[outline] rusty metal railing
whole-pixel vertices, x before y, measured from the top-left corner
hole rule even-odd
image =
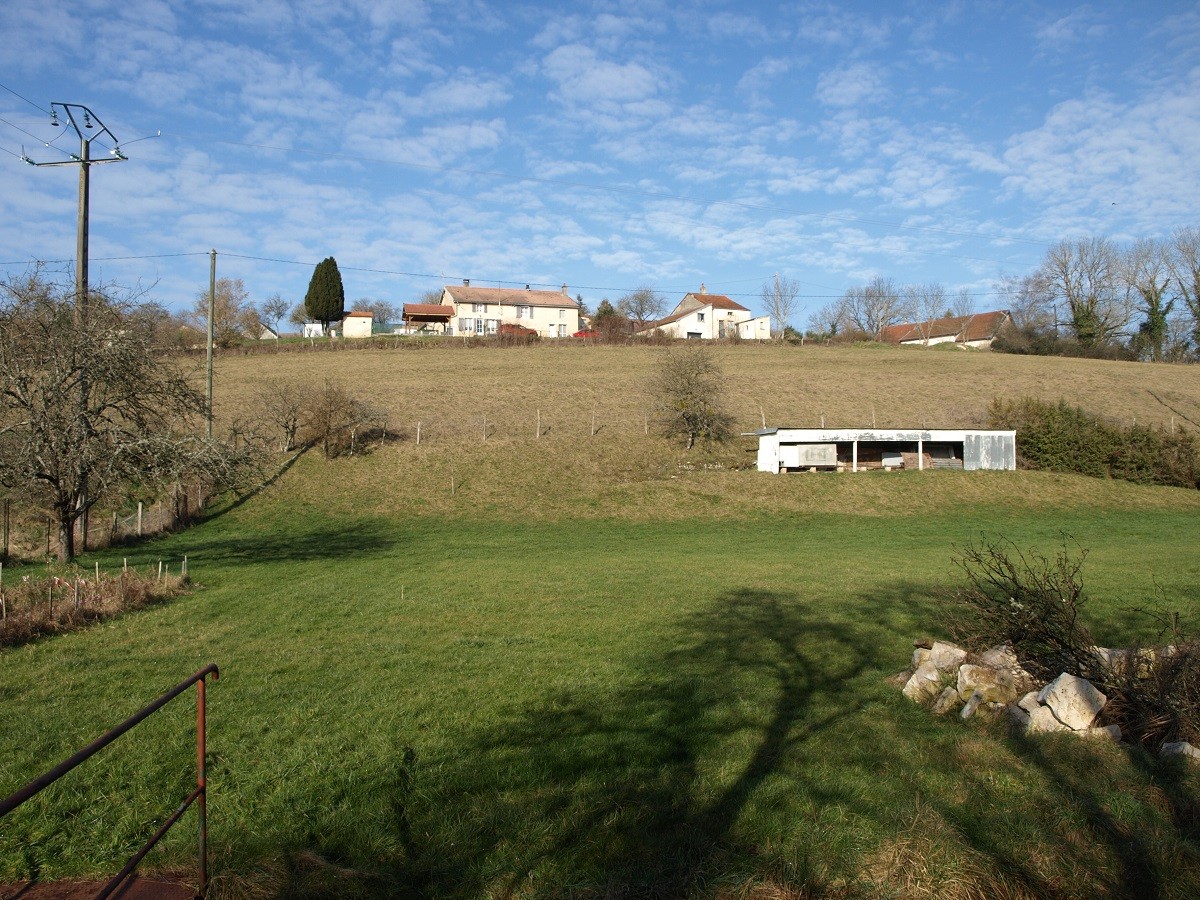
[[[205,680],[210,673],[215,681],[220,678],[217,664],[209,664],[103,735],[52,769],[0,802],[0,819],[5,816],[137,725],[195,684],[197,688],[197,786],[155,833],[130,859],[122,870],[109,881],[96,896],[96,900],[107,898],[123,884],[141,861],[192,804],[197,803],[199,839],[199,897],[205,896],[208,888],[206,791],[206,719]]]

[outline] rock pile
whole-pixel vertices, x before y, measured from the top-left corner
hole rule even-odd
[[[962,719],[983,716],[994,719],[1005,715],[1015,729],[1025,734],[1068,732],[1084,737],[1121,741],[1119,725],[1097,723],[1109,699],[1088,680],[1064,672],[1048,684],[1039,686],[1030,674],[1022,668],[1015,653],[1009,645],[1000,645],[976,656],[950,643],[938,641],[919,641],[913,654],[912,665],[903,686],[903,693],[915,702],[928,704],[936,715],[944,715],[957,711]],[[1187,742],[1164,744],[1160,754],[1200,759],[1200,750]],[[1097,647],[1097,655],[1102,661],[1123,659],[1123,652]]]

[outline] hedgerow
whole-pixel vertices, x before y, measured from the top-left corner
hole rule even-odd
[[[1028,397],[1015,400],[997,398],[989,405],[988,427],[1016,430],[1018,462],[1022,467],[1113,478],[1144,484],[1200,488],[1200,458],[1194,434],[1182,428],[1171,430],[1140,425],[1120,426],[1061,400],[1055,405]]]

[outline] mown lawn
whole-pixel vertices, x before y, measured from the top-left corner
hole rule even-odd
[[[987,532],[1053,553],[1064,530],[1088,550],[1089,623],[1106,643],[1155,637],[1129,609],[1151,603],[1197,613],[1196,493],[1035,474],[937,473],[779,478],[723,469],[642,467],[634,485],[598,478],[585,496],[568,502],[560,484],[536,502],[536,453],[527,446],[489,450],[473,480],[408,496],[397,487],[409,471],[441,472],[443,463],[410,446],[332,464],[306,456],[261,494],[182,535],[100,557],[108,565],[187,557],[199,588],[193,595],[92,629],[0,653],[0,794],[7,793],[206,662],[218,662],[223,676],[210,690],[210,831],[218,896],[1195,896],[1200,893],[1200,781],[1194,767],[1160,763],[1138,750],[1055,738],[1025,743],[978,724],[932,719],[883,680],[906,665],[914,636],[944,634],[946,613],[931,596],[953,577],[952,549]],[[179,704],[1,823],[0,879],[115,871],[146,829],[188,791],[190,704]],[[151,863],[185,871],[195,856],[189,818]]]

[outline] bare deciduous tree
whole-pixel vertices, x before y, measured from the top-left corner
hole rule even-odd
[[[1052,300],[1065,304],[1074,336],[1084,347],[1099,347],[1114,341],[1130,322],[1132,310],[1119,279],[1119,261],[1115,245],[1106,238],[1094,237],[1061,242],[1049,250],[1039,270],[1040,279]]]
[[[1180,228],[1172,237],[1167,257],[1169,269],[1191,318],[1191,340],[1195,349],[1200,350],[1200,227]]]
[[[1171,279],[1171,272],[1163,246],[1154,240],[1139,240],[1122,254],[1120,260],[1120,277],[1135,297],[1139,311],[1145,316],[1132,340],[1133,349],[1141,356],[1146,356],[1155,361],[1162,361],[1168,330],[1168,320],[1176,300],[1168,295]]]
[[[643,330],[652,322],[663,317],[665,310],[665,299],[653,289],[647,286],[643,286],[621,298],[616,307],[617,311],[625,316],[634,324],[635,330]]]
[[[1056,323],[1053,313],[1053,303],[1045,284],[1039,275],[1035,274],[1023,276],[1003,275],[998,285],[998,291],[1015,327],[1023,329],[1045,330],[1053,327]]]
[[[682,436],[690,450],[698,439],[718,440],[727,436],[734,420],[723,409],[724,379],[723,373],[713,353],[696,342],[666,351],[662,356],[650,386],[662,426],[667,436]]]
[[[277,292],[261,305],[260,316],[261,320],[274,332],[278,335],[280,321],[290,314],[290,305]]]
[[[842,300],[846,315],[855,328],[877,340],[881,339],[884,329],[901,321],[910,314],[900,292],[892,279],[876,276],[866,286],[851,288],[844,294]]]
[[[254,454],[245,445],[240,453],[199,437],[187,426],[205,410],[205,399],[155,345],[152,329],[123,305],[96,293],[90,297],[88,316],[83,321],[71,299],[73,293],[34,279],[0,283],[0,482],[47,510],[59,527],[59,557],[66,562],[75,556],[74,524],[98,502],[115,496],[133,481],[142,486],[162,486],[191,475],[226,485],[253,470]]]
[[[914,319],[923,341],[927,346],[931,338],[934,322],[945,315],[947,308],[947,295],[944,287],[939,283],[907,284],[903,291],[903,303]]]
[[[818,339],[826,339],[834,337],[845,330],[849,322],[844,298],[840,298],[823,306],[810,314],[807,324],[809,329]]]
[[[215,284],[213,326],[214,342],[217,346],[226,348],[236,346],[242,341],[246,327],[257,320],[257,314],[249,300],[249,296],[242,279],[219,278]],[[210,297],[208,289],[198,292],[190,317],[194,326],[202,332],[207,332]]]
[[[332,458],[347,453],[356,453],[358,439],[364,430],[382,424],[383,414],[370,404],[350,396],[346,390],[336,383],[327,379],[320,392],[313,396],[305,408],[303,429],[310,443],[320,443],[325,458]]]
[[[280,447],[281,452],[290,452],[295,448],[297,435],[303,422],[306,400],[306,392],[302,386],[296,383],[277,380],[267,380],[258,389],[258,399],[259,413],[261,420],[277,428],[281,432]]]
[[[782,341],[790,319],[795,310],[800,288],[798,281],[777,275],[763,284],[760,293],[761,302],[773,320],[772,333],[778,341]]]

